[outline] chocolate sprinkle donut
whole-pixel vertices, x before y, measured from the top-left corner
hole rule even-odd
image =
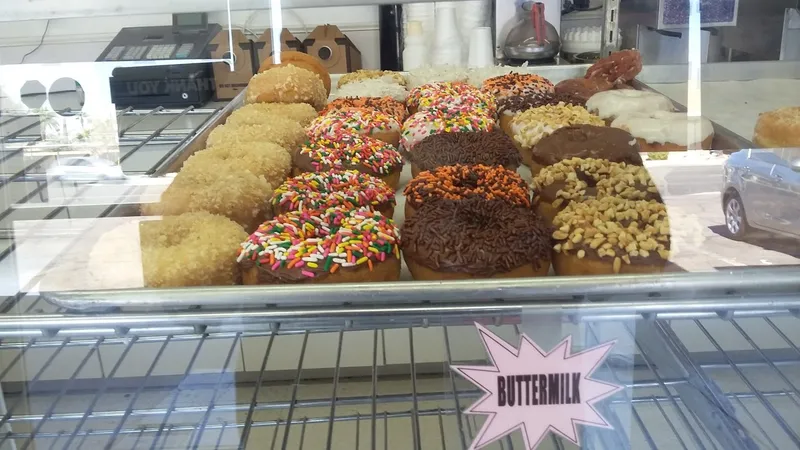
[[[551,93],[545,94],[522,96],[512,96],[498,99],[497,104],[498,115],[507,111],[513,114],[537,107],[549,105],[555,105],[561,102],[572,105],[585,107],[586,100],[564,93]]]
[[[602,159],[619,163],[623,162],[631,165],[642,166],[643,162],[639,152],[639,146],[635,138],[629,133],[621,129],[609,127],[588,125],[575,125],[559,129],[550,135],[543,138],[534,146],[532,153],[533,161],[544,166],[548,166],[573,157]]]
[[[519,154],[510,138],[500,130],[488,132],[477,132],[445,133],[432,135],[425,138],[414,147],[414,151],[407,154],[407,158],[421,171],[433,170],[439,167],[459,164],[474,165],[501,166],[514,172],[522,162]]]
[[[475,197],[456,201],[446,200],[425,204],[419,208],[414,216],[406,220],[403,226],[401,246],[405,256],[422,265],[437,271],[462,272],[483,276],[490,276],[503,272],[507,272],[527,264],[532,264],[537,268],[549,263],[551,256],[551,231],[532,210],[513,206],[503,201]]]

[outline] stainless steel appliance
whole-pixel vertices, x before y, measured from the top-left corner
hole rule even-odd
[[[527,1],[522,3],[514,19],[516,22],[504,42],[503,51],[506,58],[517,60],[548,60],[554,58],[560,50],[561,45],[559,36],[556,28],[545,20],[545,4],[540,2]]]

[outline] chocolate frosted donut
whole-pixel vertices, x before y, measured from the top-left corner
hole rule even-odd
[[[614,162],[624,162],[631,165],[642,166],[643,162],[639,153],[639,146],[635,138],[629,133],[623,130],[615,128],[589,125],[575,125],[558,129],[552,134],[541,139],[534,147],[532,153],[532,172],[534,177],[542,167],[552,165],[566,159],[576,158],[591,158],[608,160]]]
[[[413,217],[406,219],[402,229],[401,245],[404,259],[415,280],[431,280],[485,278],[507,278],[543,276],[549,272],[551,253],[551,243],[550,230],[531,209],[517,207],[500,200],[489,200],[476,197],[458,201],[442,201],[423,205]]]
[[[439,167],[459,164],[472,165],[482,164],[489,166],[501,166],[513,171],[517,169],[521,162],[521,158],[510,137],[497,130],[489,132],[481,132],[447,133],[428,136],[415,146],[414,152],[409,153],[408,158],[411,163],[412,175],[416,177],[420,172],[435,169]]]
[[[573,96],[581,100],[585,103],[590,97],[599,92],[610,90],[614,87],[613,83],[601,78],[594,78],[590,79],[584,78],[578,78],[576,79],[568,79],[558,83],[555,87],[555,92],[561,94],[565,94]]]
[[[503,131],[510,136],[513,135],[510,125],[512,119],[518,114],[529,109],[550,105],[556,105],[561,103],[584,107],[586,101],[572,95],[563,93],[547,93],[543,94],[518,96],[511,96],[498,99],[497,104],[498,117],[500,126]]]

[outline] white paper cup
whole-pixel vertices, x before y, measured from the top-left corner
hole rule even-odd
[[[494,56],[491,31],[491,27],[479,27],[474,29],[470,35],[468,58],[468,67],[473,68],[488,67],[494,65]]]

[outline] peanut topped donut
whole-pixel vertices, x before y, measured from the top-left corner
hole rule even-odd
[[[272,202],[275,211],[279,214],[299,210],[324,210],[331,207],[361,208],[366,207],[383,212],[387,217],[392,218],[395,202],[394,191],[387,184],[372,176],[353,170],[342,171],[337,170],[315,173],[306,173],[290,179],[274,190]]]
[[[320,116],[312,122],[308,128],[307,133],[309,140],[324,136],[337,136],[344,132],[356,134],[368,135],[393,145],[397,146],[399,142],[400,124],[394,117],[379,111],[362,108],[347,108],[343,109],[330,111],[326,114]]]
[[[242,270],[244,284],[334,283],[378,281],[397,281],[400,275],[399,233],[392,220],[377,212],[366,209],[331,208],[323,211],[301,211],[284,214],[262,224],[241,246],[237,260]]]
[[[330,101],[326,107],[321,113],[323,115],[331,111],[352,108],[363,108],[375,110],[393,116],[400,124],[407,117],[408,112],[404,103],[387,96],[385,97],[341,97]]]
[[[520,164],[521,159],[510,138],[499,130],[487,132],[474,132],[446,133],[428,136],[415,146],[414,151],[406,155],[411,163],[412,175],[416,176],[423,171],[435,169],[442,166],[449,166],[458,164],[469,165],[476,165],[501,166],[512,171],[516,171]]]
[[[380,178],[396,190],[403,164],[403,158],[394,146],[369,136],[345,133],[334,136],[323,136],[306,143],[295,156],[295,174],[306,172],[321,172],[333,169],[340,170],[356,170]]]
[[[513,136],[510,124],[514,117],[520,113],[530,109],[548,105],[556,105],[563,102],[564,104],[585,107],[585,101],[568,94],[548,93],[543,94],[512,96],[505,97],[497,100],[497,107],[498,119],[500,126],[509,136]]]
[[[510,170],[497,166],[474,165],[476,166],[456,165],[454,166],[443,166],[431,171],[424,171],[410,181],[404,191],[406,197],[405,218],[412,216],[423,204],[443,200],[460,200],[473,197],[502,200],[516,206],[530,207],[530,196],[528,187],[519,174]]]
[[[661,202],[653,200],[629,200],[612,196],[580,202],[574,202],[556,216],[552,236],[556,241],[554,248],[553,266],[557,275],[591,275],[625,273],[661,273],[670,258],[670,227],[666,206]]]
[[[575,125],[558,129],[553,133],[541,139],[533,148],[531,169],[534,177],[542,167],[551,165],[565,159],[578,158],[591,158],[608,160],[614,162],[624,162],[631,165],[642,166],[643,164],[640,154],[640,148],[635,138],[629,133],[617,128],[589,125]]]
[[[426,137],[437,134],[482,131],[492,131],[495,126],[494,120],[480,113],[467,113],[455,115],[442,114],[438,112],[422,111],[412,115],[403,124],[400,140],[400,147],[407,152],[413,151],[414,146]]]
[[[474,197],[456,201],[447,200],[423,204],[414,216],[405,220],[402,230],[402,246],[404,259],[414,279],[419,280],[468,279],[473,278],[510,278],[544,276],[549,271],[552,248],[550,230],[531,209],[518,207],[501,200]]]
[[[554,93],[554,85],[547,79],[538,75],[532,74],[511,73],[490,78],[483,82],[481,90],[499,99],[506,97],[513,96],[541,95]]]

